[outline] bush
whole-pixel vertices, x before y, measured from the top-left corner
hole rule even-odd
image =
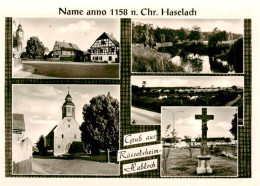
[[[28,59],[29,57],[29,56],[26,52],[22,52],[21,57],[20,58],[24,59]]]
[[[148,47],[145,48],[141,46],[137,46],[133,47],[133,54],[132,52],[133,59],[133,63],[132,67],[134,72],[184,72],[184,69],[180,66],[175,65],[171,60],[169,54],[162,53],[158,52],[155,50]]]
[[[60,61],[74,61],[74,57],[73,56],[71,57],[60,57]]]

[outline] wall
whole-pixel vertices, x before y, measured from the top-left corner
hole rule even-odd
[[[30,139],[28,138],[23,139],[25,140],[20,141],[16,141],[14,140],[12,144],[12,153],[13,171],[16,175],[17,174],[31,173],[32,169],[32,143]]]
[[[59,123],[57,127],[54,131],[54,156],[57,156],[65,154],[65,146],[70,143],[70,144],[74,141],[81,141],[81,132],[79,128],[79,125],[77,121],[71,117],[64,117],[62,121]],[[62,139],[62,133],[64,137]],[[67,126],[70,125],[70,127]],[[76,134],[76,139],[75,137]]]

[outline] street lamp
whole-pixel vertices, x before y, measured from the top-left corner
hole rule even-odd
[[[169,156],[170,150],[171,147],[169,145],[167,152],[166,151],[166,146],[164,145],[165,146],[164,149],[164,157],[163,155],[164,159],[163,170],[166,171],[167,171],[167,160]],[[185,111],[178,111],[174,112],[168,109],[164,108],[162,109],[168,111],[172,114],[173,119],[173,123],[172,124],[173,128],[172,131],[173,129],[172,134],[174,138],[174,131],[175,133],[174,124],[175,114],[178,113],[182,113]],[[165,145],[165,140],[164,143]],[[166,134],[166,131],[165,132]]]
[[[178,111],[174,112],[168,109],[164,108],[162,109],[168,111],[172,114],[173,120],[173,124],[172,122],[173,129],[173,133],[174,131],[174,124],[175,114],[178,113],[182,113],[185,111]]]

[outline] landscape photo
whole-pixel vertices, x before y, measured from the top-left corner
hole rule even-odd
[[[163,152],[161,160],[161,177],[194,177],[198,176],[215,177],[236,177],[238,174],[238,139],[237,132],[238,128],[237,111],[238,111],[237,107],[203,107],[199,106],[195,107],[173,107],[162,107],[162,123],[161,128]]]
[[[13,85],[13,99],[12,116],[13,120],[12,133],[12,153],[13,175],[87,175],[108,176],[112,175],[116,176],[120,174],[120,165],[117,161],[116,155],[119,148],[119,113],[120,87],[116,85],[60,85],[44,84],[40,85],[25,84],[23,85]]]
[[[238,106],[238,121],[239,125],[243,125],[243,105],[244,95],[243,91],[244,87],[244,80],[243,76],[131,76],[131,93],[132,91],[131,99],[132,103],[131,110],[131,123],[134,124],[148,125],[152,124],[159,125],[161,124],[161,107],[164,106]]]
[[[242,19],[160,19],[132,19],[132,72],[155,73],[160,73],[164,72],[171,73],[243,73],[244,66],[243,59],[243,36],[244,28]]]
[[[71,19],[61,18],[12,18],[12,25],[13,34],[12,47],[12,60],[13,78],[88,78],[119,79],[119,75],[120,23],[120,19],[83,19],[75,18]]]

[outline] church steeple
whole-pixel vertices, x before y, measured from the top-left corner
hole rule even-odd
[[[73,102],[72,103],[72,98],[70,94],[69,93],[69,86],[68,88],[68,93],[65,99],[65,102],[62,107],[62,120],[65,117],[73,117],[75,120],[75,106]]]

